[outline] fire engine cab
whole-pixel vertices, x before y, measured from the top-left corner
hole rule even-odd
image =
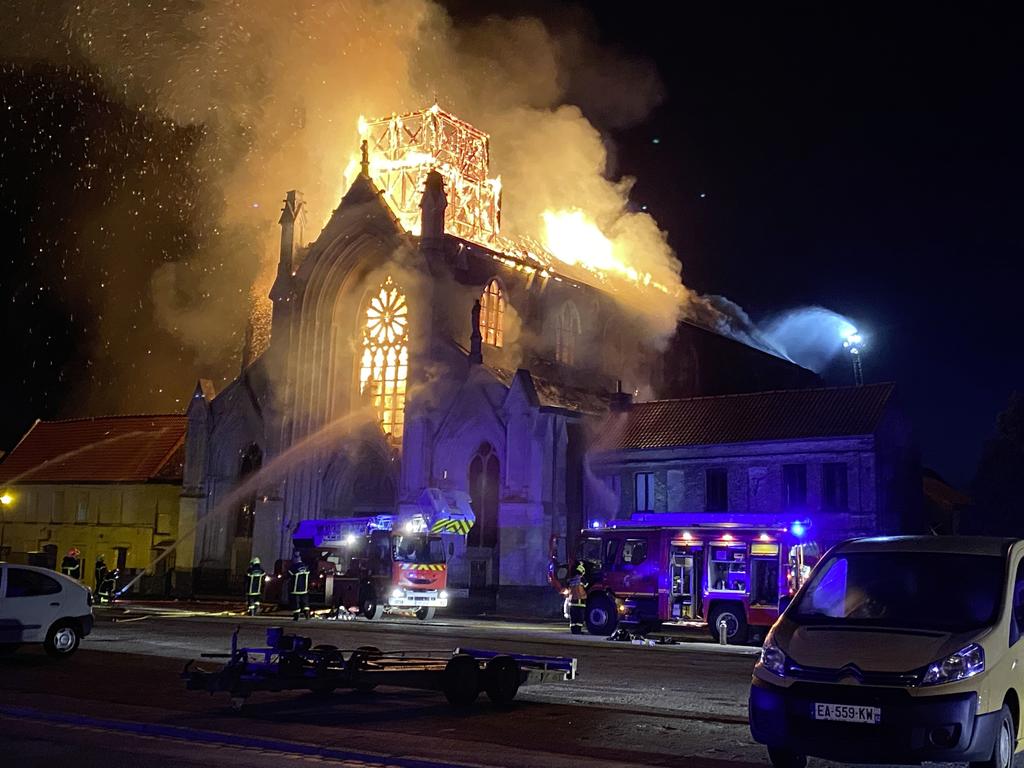
[[[747,642],[752,628],[768,629],[795,593],[820,555],[819,545],[809,540],[809,521],[781,522],[774,516],[747,514],[728,519],[712,514],[638,513],[631,519],[582,530],[574,560],[559,563],[557,540],[553,542],[548,581],[564,595],[569,596],[568,578],[583,564],[583,584],[586,590],[586,625],[591,634],[610,635],[619,624],[646,629],[665,623],[689,626],[706,626],[716,640],[723,622],[729,643]]]
[[[354,518],[343,518],[300,521],[293,535],[293,546],[313,572],[312,591],[328,607],[357,613],[369,619],[379,619],[386,610],[409,610],[422,620],[431,620],[437,607],[447,607],[447,561],[455,551],[451,536],[465,536],[475,521],[467,493],[426,489],[414,511]]]

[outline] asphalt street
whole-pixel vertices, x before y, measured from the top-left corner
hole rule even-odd
[[[577,681],[522,687],[512,707],[499,708],[483,697],[468,711],[453,710],[438,693],[382,687],[370,694],[342,691],[324,697],[301,693],[256,693],[239,713],[230,709],[228,696],[185,691],[180,675],[184,660],[227,649],[235,626],[244,645],[261,645],[267,627],[282,623],[280,618],[200,615],[176,608],[98,608],[97,627],[73,658],[55,663],[33,648],[0,660],[0,755],[17,756],[16,766],[136,766],[141,765],[192,766],[279,765],[281,758],[327,765],[424,768],[449,765],[560,768],[644,765],[718,768],[768,765],[764,750],[750,740],[746,719],[746,695],[756,650],[688,641],[676,645],[640,646],[569,634],[562,625],[447,619],[424,623],[414,619],[284,622],[286,629],[344,649],[373,644],[381,649],[444,652],[461,647],[578,658]],[[199,663],[214,669],[220,662],[208,659]]]

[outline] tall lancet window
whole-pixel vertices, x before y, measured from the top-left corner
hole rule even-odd
[[[360,374],[360,392],[369,399],[377,412],[383,430],[393,442],[400,440],[403,432],[408,368],[408,308],[405,295],[389,276],[376,294],[371,297],[366,310],[362,341],[362,350]]]
[[[567,365],[575,365],[577,341],[581,333],[581,324],[579,314],[575,306],[571,301],[567,301],[563,305],[556,320],[556,345],[555,352],[557,361]]]
[[[503,328],[506,302],[501,286],[497,279],[492,279],[487,285],[481,297],[480,328],[483,343],[499,348],[503,346],[504,333]]]

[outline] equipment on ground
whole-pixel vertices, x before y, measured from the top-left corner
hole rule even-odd
[[[454,706],[469,706],[484,691],[494,704],[505,705],[514,699],[520,686],[574,680],[577,674],[577,659],[571,658],[510,654],[457,647],[451,654],[416,651],[384,651],[371,646],[361,646],[352,650],[340,649],[332,645],[312,645],[311,638],[285,634],[282,627],[270,627],[266,633],[266,647],[238,647],[238,629],[233,633],[230,653],[201,654],[206,658],[228,658],[221,670],[203,670],[190,660],[181,671],[187,690],[229,693],[233,709],[240,710],[251,693],[262,691],[308,690],[318,694],[328,694],[340,688],[369,692],[379,685],[438,691]]]

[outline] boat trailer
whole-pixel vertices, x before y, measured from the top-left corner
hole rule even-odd
[[[197,667],[194,660],[187,662],[181,674],[188,690],[229,693],[233,709],[240,710],[249,696],[258,691],[307,690],[321,695],[345,688],[368,692],[381,685],[443,692],[450,705],[468,707],[484,691],[494,704],[505,705],[514,700],[520,686],[576,679],[577,659],[511,654],[457,647],[452,653],[423,651],[384,651],[372,646],[361,646],[351,650],[340,649],[332,645],[313,645],[311,638],[286,634],[281,626],[266,629],[266,647],[238,647],[238,629],[232,634],[231,653],[203,653],[202,658],[226,658],[227,662],[220,670],[208,670]]]

